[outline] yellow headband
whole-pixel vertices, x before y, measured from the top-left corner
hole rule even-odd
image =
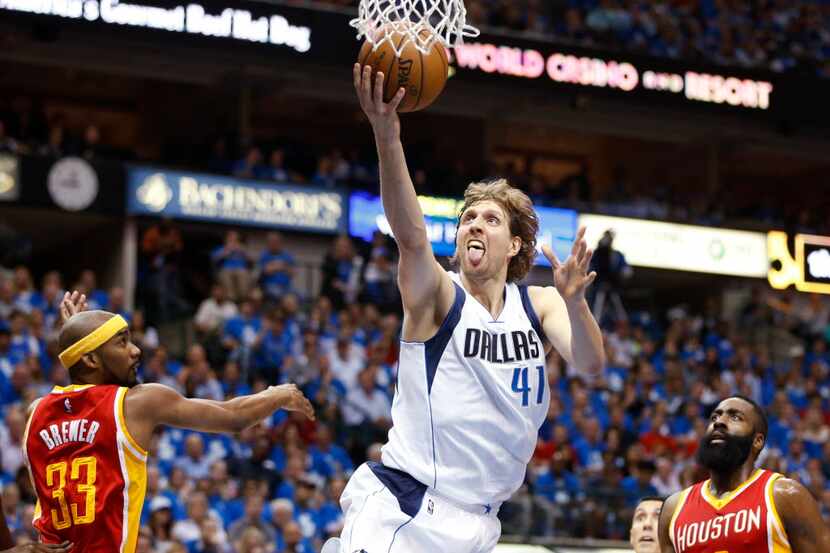
[[[76,364],[84,354],[94,351],[118,333],[129,326],[126,321],[121,315],[115,315],[93,331],[70,346],[60,353],[59,358],[63,366],[68,369]]]

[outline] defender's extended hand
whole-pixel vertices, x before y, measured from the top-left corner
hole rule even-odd
[[[311,404],[300,389],[294,384],[286,384],[282,385],[269,387],[280,399],[280,404],[281,408],[290,411],[298,411],[304,413],[310,420],[315,420],[315,416],[313,408]]]
[[[584,299],[586,290],[596,277],[596,272],[587,273],[593,252],[588,246],[584,238],[586,227],[581,227],[578,232],[572,247],[571,255],[562,263],[548,245],[542,246],[543,253],[552,265],[554,283],[557,290],[565,302],[579,301]]]

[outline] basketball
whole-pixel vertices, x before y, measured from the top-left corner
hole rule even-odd
[[[390,43],[386,40],[373,51],[373,44],[367,39],[361,49],[357,60],[361,66],[371,65],[373,74],[380,71],[385,75],[384,101],[389,102],[400,87],[405,87],[406,93],[398,108],[398,112],[411,112],[421,110],[432,104],[444,89],[448,76],[448,57],[443,45],[439,41],[434,41],[428,54],[421,53],[411,42],[404,46],[401,56],[397,57]],[[388,39],[398,46],[405,40],[405,34],[396,32]]]

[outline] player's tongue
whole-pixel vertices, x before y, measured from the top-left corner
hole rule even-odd
[[[475,243],[468,245],[468,258],[473,265],[477,266],[481,261],[485,252],[483,247],[484,246],[478,243]]]

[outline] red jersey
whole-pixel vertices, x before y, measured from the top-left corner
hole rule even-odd
[[[130,435],[126,427],[123,406],[127,388],[110,385],[74,385],[66,387],[56,387],[38,403],[27,424],[23,450],[38,499],[33,523],[44,543],[58,543],[67,540],[75,544],[75,551],[95,553],[134,553],[146,486],[146,453]]]
[[[714,497],[709,490],[710,480],[703,481],[683,491],[678,504],[672,516],[669,531],[675,553],[792,553],[783,525],[774,504],[773,487],[780,474],[758,468],[749,479],[734,490],[719,498]]]

